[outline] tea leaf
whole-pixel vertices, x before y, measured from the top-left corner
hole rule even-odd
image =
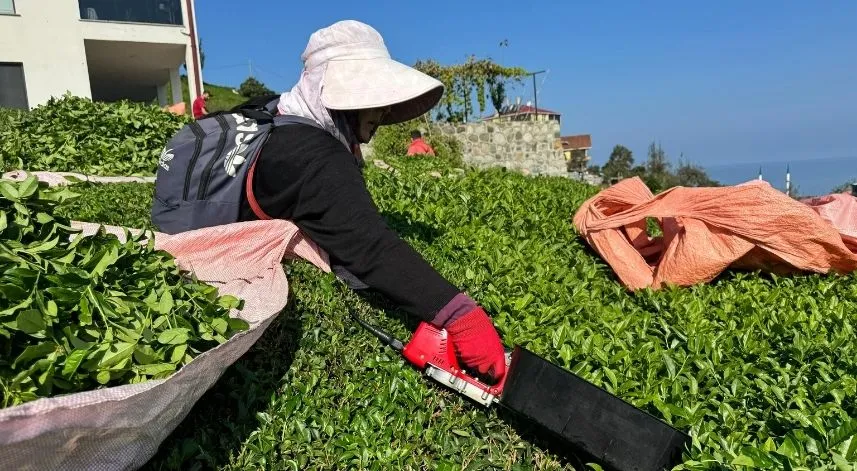
[[[180,328],[175,328],[166,330],[160,333],[158,337],[158,342],[162,344],[173,345],[182,344],[188,342],[188,329]]]
[[[830,432],[829,441],[829,446],[834,447],[847,440],[857,435],[857,418],[853,418]]]
[[[14,366],[27,362],[31,360],[44,357],[50,353],[54,352],[56,348],[55,344],[48,342],[38,344],[26,347],[22,353],[14,360],[13,365]]]
[[[65,361],[62,372],[62,375],[68,377],[72,375],[76,372],[80,365],[83,361],[88,353],[88,349],[76,349],[67,355]]]
[[[29,334],[34,334],[42,331],[46,328],[46,324],[38,310],[30,310],[24,311],[16,317],[17,328],[23,332]]]

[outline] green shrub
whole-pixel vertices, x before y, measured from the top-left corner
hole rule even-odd
[[[52,98],[49,102],[11,120],[13,125],[0,127],[0,166],[4,171],[12,169],[70,171],[99,175],[153,175],[156,169],[158,158],[165,144],[189,118],[161,111],[157,106],[122,102],[112,104],[96,102],[67,94],[61,98]]]
[[[421,130],[425,141],[434,148],[437,159],[448,165],[459,167],[463,167],[461,147],[458,141],[452,137],[443,135],[432,126],[427,126],[424,121],[417,119],[408,122],[385,126],[379,128],[372,140],[372,158],[391,159],[405,157],[411,141],[410,133],[414,130]]]
[[[247,98],[252,98],[272,94],[276,92],[268,88],[260,81],[253,77],[248,77],[240,86],[238,90],[241,95]]]

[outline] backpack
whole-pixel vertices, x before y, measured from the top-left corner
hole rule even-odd
[[[252,194],[252,178],[254,165],[264,144],[275,127],[300,123],[318,127],[317,123],[298,116],[276,116],[278,95],[267,95],[249,101],[228,111],[211,113],[186,125],[169,140],[159,158],[151,214],[152,221],[158,231],[171,234],[202,228],[238,222],[240,213],[242,192],[246,194],[251,207],[259,219],[270,219],[260,208]]]

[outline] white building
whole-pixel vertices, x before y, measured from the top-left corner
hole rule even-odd
[[[66,92],[100,101],[127,99],[138,101],[157,101],[162,105],[168,104],[167,85],[171,83],[172,103],[182,102],[179,68],[185,63],[191,100],[202,92],[202,79],[193,0],[0,0],[0,107],[32,108]]]

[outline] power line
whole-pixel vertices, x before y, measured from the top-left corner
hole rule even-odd
[[[243,67],[246,65],[244,64],[233,64],[234,65],[213,66],[215,67],[209,66],[208,66],[204,69],[209,70],[220,70],[224,69],[233,68]]]
[[[548,76],[550,72],[550,69],[547,69],[541,83],[539,88],[542,89],[543,89],[545,83]]]
[[[283,80],[284,80],[288,81],[289,79],[280,74],[269,71],[267,69],[263,69],[257,65],[255,67],[257,71],[262,72],[265,74],[273,75]]]

